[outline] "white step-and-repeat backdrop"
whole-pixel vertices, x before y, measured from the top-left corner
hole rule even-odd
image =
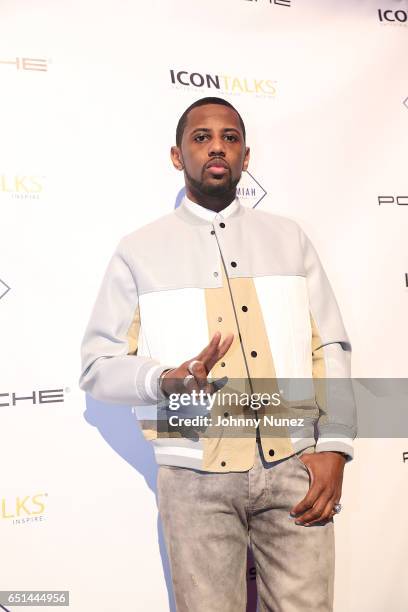
[[[244,204],[295,218],[313,239],[334,287],[353,346],[353,376],[364,378],[402,378],[407,376],[408,224],[408,3],[404,0],[146,0],[69,0],[2,0],[0,7],[0,346],[0,590],[70,590],[70,608],[76,612],[158,611],[174,610],[169,572],[155,497],[156,466],[151,446],[143,438],[130,407],[99,404],[78,390],[80,342],[105,268],[118,240],[126,233],[172,210],[180,201],[183,177],[171,167],[169,155],[179,114],[194,100],[209,94],[224,97],[237,106],[246,123],[253,161],[239,188]],[[336,519],[337,540],[335,612],[405,612],[408,608],[406,507],[408,503],[408,439],[400,438],[363,438],[356,441],[356,458],[346,469],[343,498],[344,511]],[[249,608],[254,610],[255,569],[248,563]],[[361,385],[361,394],[379,401],[374,389]]]

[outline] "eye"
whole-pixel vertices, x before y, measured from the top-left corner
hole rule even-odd
[[[205,139],[209,137],[208,136],[207,134],[200,134],[194,137],[194,139],[195,142],[204,142]]]
[[[230,142],[236,142],[238,141],[238,137],[234,135],[230,134],[228,134],[224,137]]]

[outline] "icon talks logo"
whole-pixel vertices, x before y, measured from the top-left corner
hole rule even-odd
[[[397,25],[398,24],[406,24],[408,20],[408,12],[404,10],[386,10],[378,9],[378,15],[379,19],[382,23],[387,22],[393,22]]]
[[[265,190],[252,174],[247,171],[242,173],[241,179],[237,187],[236,195],[240,199],[241,203],[250,208],[255,208],[267,194]],[[178,193],[176,197],[175,208],[177,208],[186,194],[186,190],[184,186]]]
[[[172,85],[178,88],[200,88],[216,90],[225,94],[253,94],[259,97],[273,98],[276,94],[276,81],[268,79],[259,79],[238,77],[233,75],[219,74],[203,74],[199,72],[190,72],[183,70],[176,70],[170,69],[170,76]]]
[[[44,189],[43,181],[45,177],[33,175],[12,175],[0,174],[0,194],[6,194],[15,199],[39,199],[40,195]]]

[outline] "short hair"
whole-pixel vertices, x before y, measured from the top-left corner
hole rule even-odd
[[[217,97],[205,97],[198,100],[193,103],[184,111],[179,120],[177,125],[176,132],[176,145],[180,148],[183,135],[187,122],[188,115],[190,111],[194,108],[206,105],[214,104],[218,105],[222,105],[230,108],[235,111],[238,116],[241,129],[242,129],[244,140],[245,143],[246,137],[246,132],[244,123],[241,116],[235,107],[231,103],[224,99]]]

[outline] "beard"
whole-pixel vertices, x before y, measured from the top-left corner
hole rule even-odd
[[[203,170],[201,180],[194,179],[188,172],[185,167],[184,171],[190,185],[194,190],[200,193],[211,196],[220,196],[229,193],[234,190],[237,186],[239,182],[241,177],[233,179],[230,171],[228,171],[228,181],[220,180],[211,184],[206,184],[203,178],[205,170]]]

